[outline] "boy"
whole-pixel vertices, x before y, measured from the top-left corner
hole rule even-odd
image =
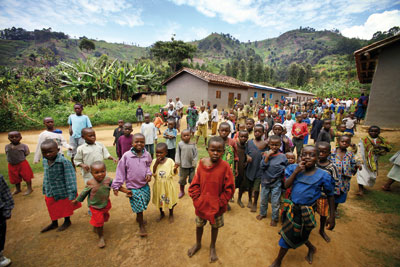
[[[133,130],[132,128],[132,124],[130,123],[125,123],[123,127],[123,135],[119,137],[118,142],[117,151],[117,155],[119,159],[121,158],[124,153],[130,150],[132,146],[132,142],[133,138],[132,134],[131,134]]]
[[[267,121],[266,120],[265,113],[261,113],[259,116],[259,120],[260,119],[256,124],[260,124],[264,126],[264,130],[265,136],[264,135],[263,140],[266,140],[268,136],[269,131],[270,129],[269,130],[269,125]]]
[[[325,142],[329,143],[334,140],[334,136],[333,131],[331,128],[331,120],[327,119],[324,119],[323,122],[323,127],[320,132],[317,138],[316,143],[321,142]]]
[[[158,131],[158,134],[161,135],[161,133],[160,129],[163,123],[162,119],[161,118],[159,113],[156,113],[155,115],[154,124]]]
[[[190,105],[187,110],[186,112],[187,114],[187,126],[190,131],[193,137],[196,130],[196,126],[198,118],[198,112],[195,106],[195,102],[194,101],[190,101]]]
[[[0,174],[0,266],[7,266],[11,264],[11,260],[3,256],[4,247],[6,238],[6,220],[10,219],[11,217],[11,211],[14,207],[14,202],[8,186],[5,181],[3,175]]]
[[[85,141],[85,143],[77,148],[77,152],[74,159],[75,166],[81,167],[82,171],[82,176],[84,180],[86,185],[89,180],[93,178],[92,174],[90,172],[90,165],[97,161],[103,161],[104,159],[108,159],[113,160],[116,164],[119,160],[114,159],[109,153],[106,147],[101,143],[96,141],[96,136],[95,131],[91,128],[84,128],[82,131],[82,137]]]
[[[286,156],[282,153],[279,150],[281,146],[281,139],[278,135],[274,135],[269,138],[269,144],[270,150],[264,154],[263,159],[260,164],[261,172],[261,191],[260,214],[256,217],[259,221],[267,217],[268,201],[269,196],[271,193],[271,198],[272,216],[270,226],[276,227],[279,220],[279,211],[280,201],[282,182],[284,176],[284,172],[286,167],[288,163]]]
[[[242,198],[243,193],[248,190],[248,182],[245,174],[246,170],[247,160],[246,151],[247,143],[249,136],[248,131],[244,130],[240,130],[239,132],[237,144],[238,164],[237,162],[238,168],[238,173],[236,177],[235,178],[235,188],[238,188],[239,192],[238,193],[238,198],[237,202],[240,207],[244,209],[244,205],[241,200]]]
[[[143,116],[144,112],[142,108],[141,109],[141,105],[138,105],[138,108],[136,110],[136,117],[138,125],[138,126],[142,124],[143,120]]]
[[[197,164],[198,154],[197,148],[195,144],[190,142],[191,132],[187,129],[182,131],[181,136],[181,140],[178,144],[178,148],[176,152],[175,161],[176,166],[180,166],[179,174],[180,178],[179,180],[180,188],[180,192],[178,196],[181,199],[185,194],[184,188],[187,182],[187,177],[189,177],[189,183],[191,183],[193,178],[195,174],[195,169]]]
[[[51,224],[42,229],[41,234],[57,228],[57,231],[65,231],[71,224],[70,216],[73,215],[74,210],[81,207],[80,203],[77,205],[73,205],[72,202],[77,196],[77,189],[75,169],[70,161],[58,153],[58,147],[56,141],[49,139],[51,140],[46,140],[41,144],[41,148],[44,159],[43,162],[44,171],[43,186],[43,193],[45,196],[45,201],[50,217],[52,221]],[[58,219],[64,218],[64,223],[58,228]]]
[[[296,149],[296,150],[298,157],[300,156],[302,148],[303,148],[304,140],[304,138],[307,134],[308,136],[308,128],[306,123],[302,122],[303,118],[304,117],[300,114],[299,113],[296,117],[296,123],[294,123],[292,130],[292,137],[293,135],[292,141]]]
[[[84,143],[84,141],[81,135],[82,129],[87,128],[92,128],[92,125],[90,120],[86,115],[82,115],[83,107],[83,105],[79,103],[75,103],[74,108],[75,114],[70,115],[68,119],[70,139],[70,145],[72,146],[72,150],[67,152],[70,157],[71,155],[71,161],[74,168],[75,168],[74,162],[74,158],[77,152],[77,148]]]
[[[196,138],[196,146],[198,143],[199,137],[202,136],[204,137],[204,144],[207,144],[207,130],[208,114],[206,110],[204,105],[203,104],[200,108],[200,112],[197,123],[197,130],[195,134]]]
[[[191,257],[201,248],[201,241],[204,227],[209,220],[212,228],[211,234],[210,257],[210,262],[214,262],[218,260],[215,246],[218,233],[218,229],[224,225],[223,214],[227,209],[228,202],[232,197],[234,193],[234,185],[233,174],[228,163],[220,159],[224,153],[225,141],[220,137],[211,137],[209,141],[207,149],[209,157],[203,158],[200,162],[194,178],[189,188],[189,195],[193,200],[193,204],[195,208],[196,218],[196,244],[188,250],[188,256]]]
[[[254,139],[254,125],[255,123],[253,118],[247,118],[246,121],[246,129],[248,132],[248,140]]]
[[[176,147],[176,143],[177,129],[175,129],[175,124],[176,126],[175,120],[171,119],[169,119],[168,122],[168,127],[164,133],[164,135],[163,135],[166,140],[167,148],[167,157],[173,159],[171,160],[175,160]]]
[[[34,158],[34,164],[39,163],[42,157],[40,146],[43,141],[48,139],[52,139],[57,142],[59,149],[59,154],[63,154],[62,150],[62,146],[70,150],[72,150],[72,148],[66,141],[62,135],[62,134],[57,133],[53,132],[55,131],[54,126],[54,122],[53,118],[49,117],[45,117],[43,121],[45,126],[46,126],[46,130],[39,134],[38,143],[35,151]]]
[[[353,136],[356,130],[356,126],[357,120],[354,116],[354,113],[350,113],[347,117],[343,119],[343,121],[345,124],[346,128],[345,132],[351,133]]]
[[[332,179],[328,173],[316,167],[317,159],[317,149],[313,146],[305,146],[301,153],[301,161],[298,165],[294,164],[287,167],[285,171],[285,176],[289,178],[285,182],[285,188],[292,186],[291,199],[285,199],[285,206],[283,216],[283,225],[280,232],[281,238],[279,241],[280,250],[277,257],[271,266],[280,266],[284,257],[290,248],[295,249],[304,244],[308,247],[308,252],[306,259],[309,264],[312,264],[313,256],[316,252],[316,248],[308,239],[312,230],[316,225],[313,211],[316,202],[321,195],[323,189],[327,195],[329,206],[330,216],[327,221],[328,230],[333,230],[335,224],[334,201],[334,185]]]
[[[218,113],[217,104],[214,104],[213,107],[213,109],[211,113],[212,128],[212,132],[211,135],[214,136],[216,135],[218,123],[219,121],[219,117]]]
[[[123,124],[124,126],[124,121],[122,120],[118,120],[118,126],[114,131],[113,135],[114,139],[113,146],[116,146],[116,152],[118,156],[118,141],[119,137],[123,135],[124,131]]]
[[[154,124],[155,123],[150,122],[150,116],[147,112],[145,115],[144,113],[144,119],[145,123],[141,125],[141,132],[145,137],[145,148],[150,154],[153,159],[154,149],[154,144],[157,144],[157,129]]]
[[[26,182],[27,186],[27,191],[23,194],[26,196],[33,192],[31,179],[32,180],[33,176],[33,172],[26,158],[30,153],[28,146],[20,143],[22,137],[19,131],[13,131],[8,133],[8,138],[11,143],[5,146],[5,152],[7,156],[8,166],[8,170],[10,183],[15,185],[16,189],[13,193],[13,195],[17,194],[21,192],[21,183],[23,179]]]

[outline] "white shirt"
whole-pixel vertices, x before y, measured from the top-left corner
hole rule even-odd
[[[343,122],[345,122],[346,128],[347,129],[353,129],[356,121],[356,119],[346,118],[345,119],[344,117]]]
[[[233,122],[229,120],[225,121],[230,125],[230,136],[234,133],[234,129]]]
[[[155,123],[149,122],[151,123],[143,123],[141,127],[141,132],[145,137],[145,144],[147,145],[154,144],[154,140],[157,140],[157,131],[158,131],[154,124]]]
[[[218,111],[217,109],[213,109],[211,113],[211,117],[213,122],[218,122],[219,120],[219,116]]]
[[[283,124],[283,125],[286,129],[287,134],[286,135],[290,138],[292,138],[292,134],[291,134],[293,126],[295,122],[296,121],[290,120],[285,120]]]
[[[176,106],[176,110],[181,110],[179,109],[183,108],[183,103],[179,100],[176,104],[175,108]]]
[[[347,100],[346,103],[346,108],[350,108],[353,102],[351,101],[353,100]]]
[[[170,105],[172,105],[175,110],[175,104],[172,100],[172,102],[168,102],[166,106],[163,108],[169,108]]]
[[[62,134],[51,132],[46,130],[41,133],[40,133],[34,157],[34,163],[36,163],[40,162],[41,158],[42,158],[41,145],[44,141],[50,139],[54,140],[57,144],[59,149],[59,153],[63,154],[62,147],[68,149],[72,148],[67,142],[62,135]]]
[[[208,113],[205,109],[204,112],[201,112],[201,110],[199,116],[198,120],[198,124],[202,125],[207,124],[208,120]]]

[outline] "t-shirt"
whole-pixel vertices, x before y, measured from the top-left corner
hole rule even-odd
[[[46,130],[39,134],[38,143],[35,151],[34,158],[34,163],[36,163],[40,162],[41,158],[42,158],[41,145],[44,141],[50,139],[54,140],[57,144],[59,149],[59,154],[63,154],[62,146],[68,149],[71,148],[71,147],[64,138],[63,135],[58,133],[52,132]]]
[[[119,137],[118,142],[117,151],[117,155],[120,159],[121,158],[123,154],[131,149],[133,140],[133,135],[129,135],[127,138],[125,135],[123,135]]]
[[[153,123],[151,121],[150,123],[146,123],[142,124],[141,128],[141,132],[145,137],[145,145],[154,144],[154,140],[157,140],[157,129]]]
[[[102,209],[106,207],[108,203],[109,199],[112,181],[112,179],[108,177],[105,177],[101,182],[97,182],[94,178],[88,181],[86,186],[82,192],[77,198],[76,200],[80,202],[83,202],[86,197],[89,196],[87,199],[88,203],[88,206],[98,209]]]
[[[298,122],[294,123],[292,130],[292,136],[300,139],[304,139],[304,138],[308,133],[308,131],[307,124],[303,122],[301,123],[296,123]]]
[[[115,129],[113,135],[114,139],[114,143],[117,145],[118,145],[118,141],[119,137],[123,135],[123,128],[118,127],[118,128]]]
[[[219,120],[218,110],[217,109],[213,109],[211,114],[212,122],[218,122]]]
[[[355,125],[356,121],[356,119],[346,118],[344,118],[343,121],[344,123],[345,121],[346,129],[353,129]]]
[[[92,125],[88,116],[84,115],[78,116],[75,114],[71,114],[68,119],[68,124],[71,125],[72,125],[72,130],[73,132],[72,137],[75,138],[81,138],[81,133],[82,129],[86,128],[90,128],[93,126]]]
[[[26,144],[22,144],[14,145],[11,143],[7,145],[6,144],[5,150],[7,157],[7,161],[12,165],[16,165],[24,161],[29,154],[30,152],[28,147]]]
[[[246,155],[249,155],[252,159],[252,161],[248,163],[246,170],[246,176],[249,180],[253,181],[257,178],[261,178],[261,174],[260,163],[262,159],[262,153],[266,151],[266,148],[259,150],[257,146],[255,145],[254,140],[249,140],[246,147],[245,151]]]
[[[186,143],[182,141],[180,141],[177,148],[175,158],[175,163],[180,165],[180,167],[185,168],[192,168],[196,167],[198,157],[198,153],[196,145],[193,143]]]
[[[271,155],[269,158],[267,163],[266,164],[264,160],[265,158],[263,155],[260,166],[261,170],[261,180],[262,184],[269,185],[274,183],[278,180],[282,180],[284,176],[284,172],[286,167],[288,163],[286,156],[282,153],[278,153],[277,155]]]
[[[136,112],[136,116],[144,115],[143,114],[143,109],[141,108],[137,108]]]
[[[166,142],[168,149],[175,149],[176,147],[176,142],[177,130],[175,128],[171,129],[167,128],[164,133],[164,138],[166,135],[173,136],[175,137],[172,139],[166,139]]]

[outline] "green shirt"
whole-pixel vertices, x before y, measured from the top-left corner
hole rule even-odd
[[[101,182],[97,182],[94,178],[88,181],[86,186],[80,195],[78,196],[76,200],[80,202],[83,202],[85,198],[89,195],[88,200],[87,198],[88,203],[88,206],[98,209],[102,209],[106,207],[108,203],[110,194],[110,186],[112,182],[112,179],[108,177],[105,177]]]

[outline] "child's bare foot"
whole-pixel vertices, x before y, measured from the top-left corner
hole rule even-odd
[[[51,224],[47,226],[41,230],[41,233],[44,233],[57,228],[58,226],[58,224],[51,223]]]
[[[256,212],[257,210],[257,204],[253,203],[251,208],[251,212]]]
[[[190,257],[192,257],[195,253],[201,249],[201,244],[197,244],[197,242],[193,247],[188,250],[187,255]]]
[[[21,193],[21,190],[16,190],[11,194],[14,195]]]
[[[277,226],[278,222],[274,220],[272,220],[271,219],[270,226],[275,227]]]
[[[156,221],[159,222],[165,217],[165,213],[163,212],[161,213],[160,214],[159,219],[158,217]]]
[[[29,189],[22,195],[26,196],[32,193],[34,191],[31,189]]]
[[[313,255],[315,254],[317,249],[313,246],[310,248],[309,249],[307,256],[305,257],[306,261],[310,264],[312,264],[313,259]]]
[[[244,208],[244,205],[240,199],[237,200],[238,205],[242,208]]]
[[[147,220],[143,220],[143,225],[147,225]],[[136,218],[136,221],[139,225],[139,222]]]
[[[148,234],[144,226],[145,225],[141,226],[140,225],[140,229],[139,233],[140,237],[147,237],[148,235]]]
[[[324,232],[326,231],[319,231],[319,233],[325,241],[329,243],[330,241],[330,237]]]
[[[365,194],[364,193],[363,191],[359,191],[355,194],[358,196],[362,196],[361,197]]]
[[[214,262],[218,260],[218,256],[217,256],[215,247],[210,247],[210,263]]]
[[[260,215],[260,214],[256,216],[257,221],[258,220],[261,220],[267,218],[267,216],[265,215]]]
[[[174,216],[173,215],[169,215],[169,219],[168,217],[169,223],[173,223],[174,221]]]
[[[234,201],[234,197],[233,197],[228,201],[231,202],[233,203]]]
[[[100,237],[98,245],[99,248],[104,248],[105,246],[105,244],[104,237]]]
[[[385,185],[381,187],[383,189],[381,190],[387,191],[391,191],[390,187],[388,187]]]
[[[247,207],[247,208],[251,208],[252,207],[252,203],[253,202],[249,201]]]
[[[66,230],[71,224],[71,222],[69,221],[65,221],[57,230],[57,232],[60,232]]]
[[[277,260],[276,260],[268,267],[280,267],[281,266],[281,262],[280,262]]]

